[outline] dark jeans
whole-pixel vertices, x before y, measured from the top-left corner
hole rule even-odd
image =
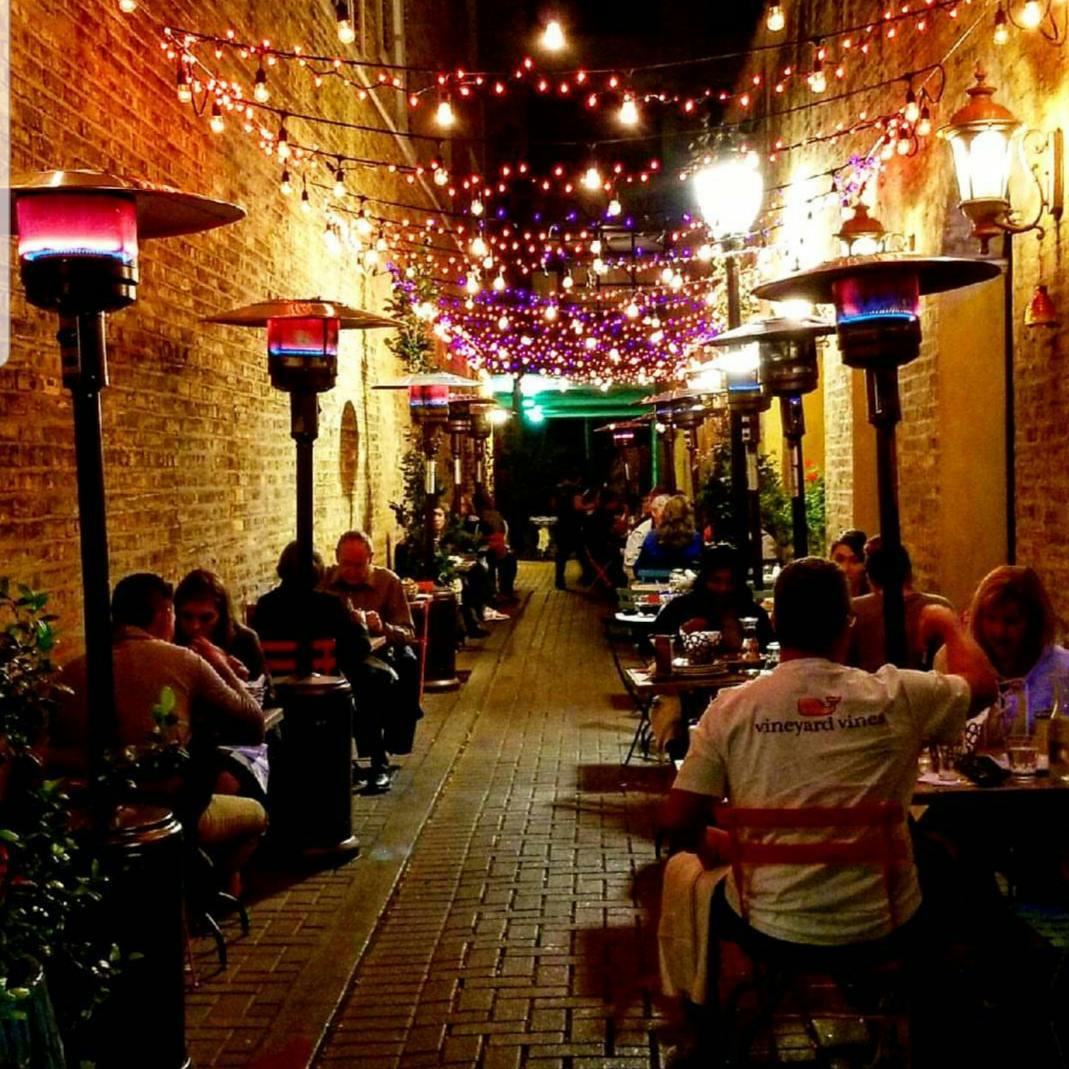
[[[499,558],[491,552],[485,560],[490,571],[491,583],[496,589],[498,594],[507,598],[512,598],[518,566],[517,556],[511,550],[504,556]]]
[[[353,732],[360,758],[369,758],[374,768],[386,768],[388,753],[410,753],[416,723],[423,715],[419,702],[419,659],[414,650],[406,645],[390,645],[383,650],[380,657],[369,657],[361,665],[353,681],[355,708]]]

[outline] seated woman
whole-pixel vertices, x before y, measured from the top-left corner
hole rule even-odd
[[[262,706],[273,697],[260,640],[255,632],[236,620],[231,598],[219,576],[207,569],[194,569],[185,576],[175,589],[175,644],[189,648],[210,661],[220,656]],[[222,794],[239,794],[265,803],[268,778],[267,746],[261,744],[256,746],[220,747],[221,759],[215,791]]]
[[[518,567],[517,558],[508,543],[509,532],[507,522],[496,508],[493,498],[480,486],[471,500],[463,496],[460,501],[460,512],[463,522],[470,526],[474,517],[478,532],[485,545],[485,561],[490,571],[491,581],[499,599],[507,601],[515,600],[514,586]],[[493,619],[499,615],[492,611],[488,618]]]
[[[698,575],[691,591],[669,601],[661,610],[656,619],[653,631],[657,634],[670,634],[700,630],[715,630],[721,632],[721,648],[728,651],[741,650],[743,635],[741,620],[750,617],[757,619],[757,635],[760,646],[764,649],[775,636],[767,613],[755,600],[745,580],[745,566],[741,554],[730,544],[718,544],[703,551],[700,559]]]
[[[1033,726],[1036,713],[1053,708],[1057,687],[1062,687],[1061,702],[1069,701],[1069,651],[1054,642],[1056,616],[1048,594],[1038,574],[1030,567],[1003,565],[990,572],[978,586],[969,612],[969,625],[974,637],[989,658],[1001,680],[1023,679],[1027,704],[1029,730]]]
[[[696,564],[702,552],[701,536],[695,528],[693,509],[685,496],[678,493],[669,498],[664,504],[659,522],[645,539],[635,565],[636,576],[648,572],[668,572],[675,569],[689,568]]]
[[[850,597],[856,597],[870,593],[865,567],[865,547],[867,540],[866,532],[856,529],[843,530],[831,545],[829,551],[829,557],[846,575]]]

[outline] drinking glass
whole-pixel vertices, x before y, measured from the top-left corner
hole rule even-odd
[[[1038,761],[1038,753],[1035,740],[1032,736],[1024,735],[1012,735],[1007,737],[1006,744],[1009,769],[1014,778],[1026,778],[1036,774]]]

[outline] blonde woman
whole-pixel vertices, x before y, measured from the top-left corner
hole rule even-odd
[[[637,575],[650,572],[665,572],[682,568],[694,568],[701,554],[702,544],[700,535],[696,530],[693,508],[685,496],[678,494],[668,498],[664,504],[658,526],[645,538],[634,569]]]

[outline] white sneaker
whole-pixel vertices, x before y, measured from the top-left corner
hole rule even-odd
[[[507,614],[502,613],[491,607],[487,607],[484,612],[483,618],[484,622],[499,622],[511,619]]]

